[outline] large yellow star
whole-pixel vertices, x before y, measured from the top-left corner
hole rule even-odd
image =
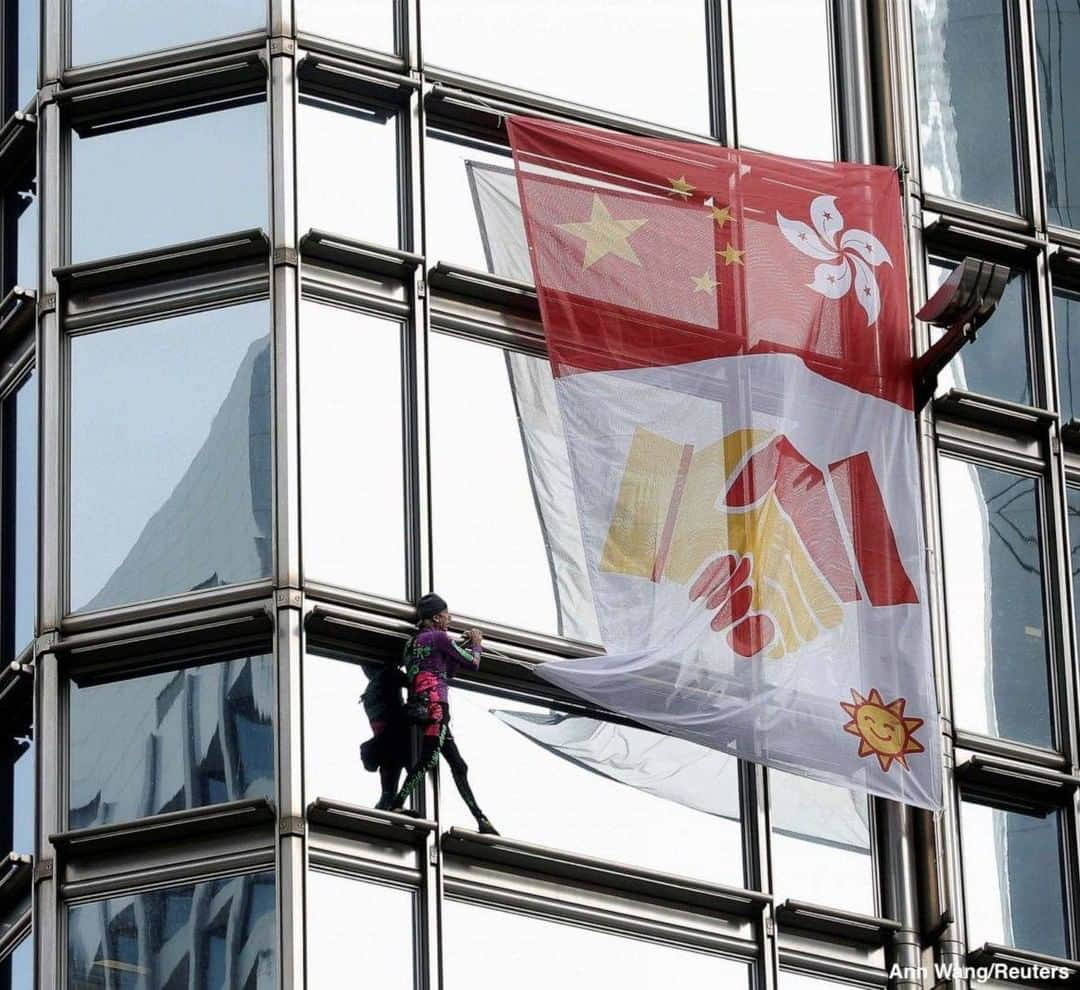
[[[668,181],[672,187],[668,194],[680,196],[685,200],[690,198],[691,194],[695,191],[695,187],[686,180],[685,174],[677,179],[668,177]]]
[[[695,284],[694,293],[701,292],[705,292],[712,294],[719,283],[712,278],[712,274],[707,271],[700,276],[690,276],[692,280]]]
[[[741,255],[745,254],[745,250],[741,250],[737,249],[729,242],[723,251],[715,252],[724,259],[726,265],[730,265],[736,263],[740,265],[744,265]]]
[[[721,207],[712,206],[711,210],[713,218],[721,227],[730,220],[731,210],[729,206]]]
[[[646,223],[646,219],[615,219],[601,199],[599,195],[594,193],[591,216],[589,222],[568,223],[556,225],[561,229],[586,241],[582,270],[586,270],[609,253],[640,267],[641,263],[629,242],[629,236]]]

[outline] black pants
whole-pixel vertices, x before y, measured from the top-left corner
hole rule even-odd
[[[460,795],[479,824],[486,817],[478,805],[467,778],[468,768],[459,750],[447,724],[443,723],[437,736],[424,736],[419,758],[409,770],[404,783],[394,802],[394,807],[402,807],[421,782],[426,771],[436,768],[440,754],[445,756]]]

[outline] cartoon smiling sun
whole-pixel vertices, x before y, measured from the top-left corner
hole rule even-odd
[[[923,723],[922,718],[904,718],[906,699],[899,698],[887,704],[875,687],[866,699],[854,689],[850,689],[854,703],[839,703],[852,720],[843,726],[844,730],[860,738],[858,756],[864,757],[876,754],[882,771],[888,772],[894,761],[909,770],[905,754],[923,752],[924,748],[912,735]]]

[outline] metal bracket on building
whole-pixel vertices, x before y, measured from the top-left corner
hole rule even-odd
[[[278,266],[285,265],[295,267],[298,265],[298,254],[295,248],[282,247],[280,248],[275,248],[273,252],[273,265]]]
[[[57,307],[57,302],[56,293],[45,293],[38,298],[37,307],[39,316],[55,311]]]
[[[283,36],[278,36],[270,38],[270,53],[271,57],[280,56],[293,56],[296,52],[296,44],[294,39]]]
[[[1006,266],[968,256],[950,275],[946,281],[916,314],[917,318],[934,326],[947,328],[944,335],[914,362],[915,412],[920,411],[933,396],[937,386],[939,374],[965,344],[975,340],[978,331],[995,311],[1007,283],[1010,271]]]
[[[38,92],[38,101],[39,113],[41,108],[51,102],[55,101],[60,90],[60,86],[58,82],[54,81],[45,84]]]
[[[46,859],[39,860],[34,864],[33,873],[33,880],[35,885],[46,880],[52,879],[54,871],[54,861],[51,857]]]
[[[279,824],[279,835],[283,836],[288,835],[303,837],[306,835],[306,822],[303,817],[293,816],[285,816],[280,819]]]
[[[54,631],[41,634],[35,639],[35,656],[38,657],[53,651],[59,640],[58,632]]]
[[[289,588],[287,589],[279,589],[276,593],[275,599],[277,608],[292,608],[301,609],[303,606],[303,597],[302,592],[296,589]]]

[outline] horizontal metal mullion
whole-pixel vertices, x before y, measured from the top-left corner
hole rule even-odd
[[[411,307],[405,297],[404,284],[396,280],[389,282],[377,281],[375,276],[367,279],[364,274],[315,267],[313,262],[306,262],[301,271],[301,300],[339,306],[380,317],[405,321],[411,316]],[[386,294],[386,289],[398,290],[397,297]]]
[[[310,870],[346,878],[360,882],[379,882],[388,881],[398,887],[418,893],[421,879],[419,870],[364,858],[361,854],[363,846],[357,845],[357,855],[347,855],[335,850],[319,847],[319,833],[313,829],[309,832],[308,847],[308,865]]]
[[[781,946],[778,951],[781,969],[794,971],[806,975],[874,987],[889,986],[890,982],[887,971],[881,968],[874,968]]]
[[[360,47],[301,30],[297,32],[297,43],[306,53],[349,62],[358,66],[370,67],[391,73],[403,73],[408,72],[407,60],[401,56]]]
[[[412,93],[420,89],[420,81],[401,70],[390,71],[372,66],[362,66],[356,63],[316,53],[310,51],[301,58],[297,70],[301,85],[301,94],[310,87],[363,100],[371,99],[397,105],[407,103]]]
[[[982,224],[988,230],[1026,234],[1034,234],[1034,229],[1030,221],[1020,216],[973,204],[925,193],[922,198],[923,211],[940,214],[944,217],[970,221],[975,224]]]
[[[938,453],[1007,470],[1015,471],[1042,479],[1046,477],[1048,465],[1043,444],[1034,438],[1012,436],[1000,431],[970,423],[944,420],[937,420],[935,424],[935,441]]]
[[[13,177],[17,169],[29,162],[35,153],[36,119],[34,115],[19,112],[12,115],[0,130],[0,175]]]
[[[0,960],[6,959],[24,938],[32,933],[32,910],[28,909],[20,915],[19,919],[0,933]]]

